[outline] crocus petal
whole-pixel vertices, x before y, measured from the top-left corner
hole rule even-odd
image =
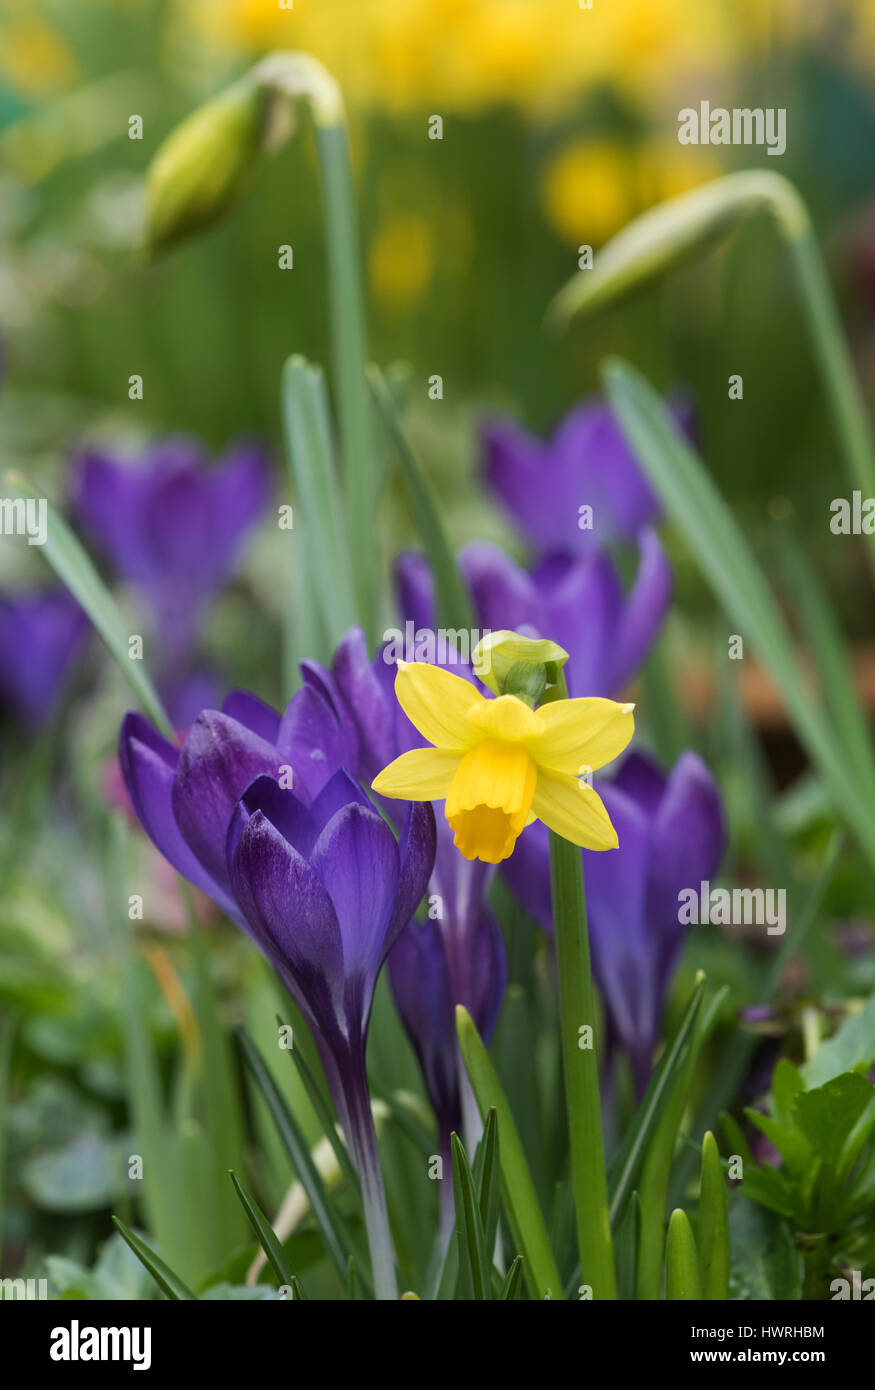
[[[465,679],[439,667],[422,662],[399,663],[395,683],[395,693],[406,715],[427,741],[439,748],[462,751],[474,745],[480,736],[467,716],[474,706],[483,703],[484,697]]]
[[[341,1015],[344,966],[341,933],[333,903],[313,869],[261,812],[255,812],[241,834],[231,869],[232,886],[252,933],[271,963],[293,981],[297,993],[328,1036],[337,1035]]]
[[[400,933],[412,918],[425,893],[434,865],[437,835],[434,812],[430,802],[415,802],[409,806],[399,839],[400,873],[394,906],[384,945],[384,952],[388,953]]]
[[[226,838],[226,863],[230,880],[231,868],[240,838],[253,814],[260,811],[296,850],[305,858],[309,856],[317,834],[306,805],[297,798],[291,790],[282,787],[272,777],[260,775],[248,786],[234,807]]]
[[[317,836],[335,813],[350,803],[356,803],[368,810],[373,810],[372,804],[359,785],[345,770],[341,769],[330,778],[311,805],[309,815]]]
[[[388,970],[392,993],[402,1022],[417,1055],[431,1102],[439,1119],[452,1127],[461,1121],[458,1091],[454,1010],[447,963],[441,934],[434,922],[428,919],[422,923],[412,922],[399,936],[388,957]]]
[[[379,773],[372,783],[373,790],[381,795],[408,800],[440,800],[445,798],[461,759],[461,754],[430,748],[414,749],[402,754]]]
[[[222,706],[222,712],[246,727],[270,744],[276,745],[279,737],[281,717],[276,710],[254,695],[244,690],[235,690],[229,693]]]
[[[532,812],[552,830],[578,846],[596,850],[609,850],[617,847],[618,837],[600,797],[590,786],[574,777],[540,771],[532,802]]]
[[[364,1021],[370,1004],[370,991],[383,958],[385,941],[399,879],[399,852],[392,832],[377,812],[352,803],[336,813],[320,834],[311,857],[311,865],[333,903],[340,929],[343,946],[344,970],[347,985],[359,1001]]]
[[[722,802],[713,778],[702,760],[692,751],[681,756],[670,774],[653,826],[653,846],[651,864],[650,902],[655,918],[671,932],[677,927],[678,893],[685,887],[698,887],[701,880],[710,878],[718,866],[725,847],[726,828]]]
[[[596,770],[615,758],[628,744],[634,731],[633,706],[598,697],[583,697],[567,700],[559,700],[540,707],[538,713],[545,730],[529,741],[528,747],[539,766],[558,773],[575,776],[586,769]]]
[[[532,577],[542,601],[544,631],[572,655],[565,670],[570,692],[608,696],[615,695],[613,650],[623,610],[624,598],[622,584],[615,565],[607,553],[600,553],[587,558],[551,555],[536,566]]]
[[[671,602],[673,586],[671,566],[656,534],[651,528],[645,528],[639,537],[640,555],[638,570],[633,587],[627,597],[613,648],[612,671],[612,689],[619,689],[642,665],[659,631]]]
[[[462,549],[458,556],[459,567],[466,580],[481,629],[499,631],[503,629],[541,635],[542,608],[539,595],[529,575],[496,546],[484,543],[472,543]],[[554,637],[552,630],[545,636]]]
[[[397,704],[387,682],[382,684],[369,658],[364,634],[360,628],[353,628],[342,639],[334,655],[331,671],[335,684],[358,731],[361,775],[371,779],[378,770],[389,762],[395,750],[394,738]],[[388,675],[390,667],[382,662]]]
[[[655,815],[664,794],[667,781],[667,777],[655,758],[640,749],[635,748],[625,757],[616,773],[612,778],[612,785],[621,790],[649,815]]]
[[[312,686],[304,684],[292,698],[282,718],[278,747],[311,797],[315,796],[335,772],[346,765],[354,771],[354,748],[329,701]]]
[[[152,841],[169,862],[186,878],[213,898],[222,909],[238,921],[240,914],[224,883],[211,874],[186,842],[175,818],[172,801],[173,784],[180,755],[178,749],[158,734],[141,714],[129,711],[123,719],[120,736],[119,757],[126,786],[139,821]]]
[[[185,840],[210,875],[227,889],[226,836],[235,804],[252,781],[261,774],[276,777],[280,775],[281,760],[275,748],[243,725],[219,711],[204,711],[191,727],[180,756],[172,797],[174,815]]]
[[[414,631],[433,631],[436,627],[436,614],[433,577],[427,563],[422,555],[416,552],[405,552],[398,556],[395,567],[396,590],[403,621],[412,623]]]

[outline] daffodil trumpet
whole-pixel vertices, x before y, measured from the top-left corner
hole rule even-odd
[[[596,850],[616,849],[619,840],[603,804],[590,782],[591,774],[615,758],[627,745],[634,731],[633,706],[601,698],[554,699],[533,709],[526,696],[507,692],[488,698],[466,679],[438,666],[399,661],[394,690],[403,711],[432,747],[414,749],[399,756],[374,778],[373,790],[381,795],[409,800],[445,800],[445,815],[454,833],[454,843],[464,857],[496,864],[509,857],[524,827],[537,818],[573,845]],[[507,671],[516,673],[516,662]]]

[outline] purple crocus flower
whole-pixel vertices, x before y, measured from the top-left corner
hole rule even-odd
[[[88,619],[74,599],[63,589],[20,594],[0,600],[0,700],[12,706],[21,719],[33,728],[42,724],[52,712],[75,660],[81,651],[89,629]]]
[[[153,447],[136,463],[123,463],[97,450],[87,451],[78,462],[74,507],[83,527],[119,575],[142,592],[151,607],[165,660],[172,665],[188,654],[206,603],[231,573],[246,535],[263,512],[269,496],[268,472],[263,454],[251,445],[235,447],[217,467],[207,467],[198,444],[185,438],[170,438]]]
[[[565,670],[570,694],[615,697],[642,665],[660,629],[671,600],[673,575],[655,531],[646,526],[637,537],[638,572],[630,590],[626,593],[613,560],[604,551],[585,558],[557,554],[543,558],[530,574],[494,545],[475,542],[459,551],[458,562],[481,630],[511,630],[556,641],[571,654]],[[419,629],[432,630],[436,621],[433,580],[423,557],[409,553],[400,557],[396,569],[402,615]]]
[[[590,557],[616,541],[633,541],[641,529],[660,518],[659,502],[638,465],[611,409],[597,400],[584,401],[566,415],[549,442],[532,435],[510,420],[497,419],[487,422],[482,432],[487,482],[536,553]],[[688,403],[675,403],[672,412],[679,428],[688,432],[691,412]]]
[[[507,969],[503,938],[494,916],[484,900],[493,869],[482,862],[464,860],[453,843],[453,833],[442,815],[437,821],[437,853],[429,890],[430,916],[423,923],[412,923],[400,936],[389,958],[389,977],[396,1005],[419,1061],[438,1122],[442,1148],[448,1157],[450,1131],[462,1129],[466,1078],[462,1078],[456,1034],[454,1005],[464,1004],[487,1042],[493,1033],[504,991]],[[361,756],[361,773],[368,782],[399,753],[424,744],[420,734],[405,715],[394,695],[395,664],[384,649],[372,662],[361,629],[352,629],[338,646],[330,673],[311,665],[305,672],[356,727]],[[452,1219],[452,1188],[448,1182],[441,1186],[445,1224]],[[398,803],[387,799],[384,810],[391,819],[398,814]]]
[[[683,753],[667,777],[652,757],[637,751],[628,756],[613,781],[599,783],[599,792],[618,834],[619,848],[602,854],[582,851],[594,975],[606,1006],[610,1043],[619,1042],[628,1054],[639,1093],[646,1085],[659,1032],[663,1004],[688,931],[678,923],[679,892],[711,877],[719,865],[727,837],[721,796],[705,764],[694,752]],[[531,918],[551,930],[549,843],[544,827],[536,823],[524,831],[506,868],[506,877]]]
[[[358,748],[354,730],[314,683],[304,683],[282,716],[245,691],[232,694],[221,710],[202,711],[179,749],[159,735],[140,714],[129,713],[122,724],[120,760],[132,804],[151,839],[179,872],[211,896],[250,935],[277,972],[312,1029],[359,1174],[379,1296],[394,1297],[394,1266],[365,1069],[367,1031],[378,971],[423,896],[435,857],[435,822],[430,805],[410,805],[398,840],[354,780]]]

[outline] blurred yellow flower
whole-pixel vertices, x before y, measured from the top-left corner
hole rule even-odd
[[[0,70],[17,90],[27,95],[39,95],[67,88],[77,75],[77,68],[74,58],[56,30],[34,16],[21,20],[5,21],[0,28]]]
[[[420,299],[427,286],[434,262],[431,227],[429,222],[422,214],[404,213],[391,217],[378,230],[370,244],[369,255],[369,279],[375,298],[390,309],[413,305]]]
[[[614,141],[580,139],[564,147],[550,159],[542,175],[541,188],[542,203],[547,220],[560,237],[572,244],[601,244],[632,216],[636,207],[635,164],[627,148]]]

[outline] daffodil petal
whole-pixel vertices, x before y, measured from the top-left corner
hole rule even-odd
[[[540,736],[546,728],[540,712],[536,713],[516,696],[508,694],[491,700],[486,699],[469,711],[468,720],[490,738],[514,742],[529,741]]]
[[[538,715],[545,726],[544,732],[528,743],[531,754],[539,766],[553,772],[575,776],[585,770],[596,770],[612,760],[628,745],[634,731],[633,705],[619,703],[599,697],[585,697],[548,703],[538,709]]]
[[[372,784],[372,789],[382,795],[409,800],[438,800],[446,797],[460,762],[460,754],[432,748],[410,750],[398,757],[377,775]]]
[[[486,702],[484,698],[469,681],[445,669],[422,662],[399,662],[395,683],[396,697],[407,716],[426,740],[439,748],[462,751],[478,743],[483,736],[468,719],[469,710]]]
[[[600,797],[591,787],[572,776],[557,776],[540,770],[531,809],[549,828],[578,846],[594,850],[608,850],[618,847],[618,837]]]

